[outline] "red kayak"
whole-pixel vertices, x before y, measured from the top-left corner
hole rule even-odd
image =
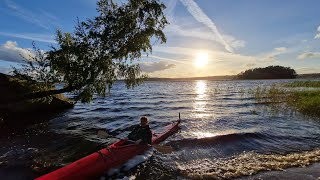
[[[68,165],[57,170],[37,178],[37,180],[54,180],[85,179],[89,179],[98,178],[110,169],[118,167],[122,165],[132,158],[139,154],[143,153],[150,148],[150,146],[144,145],[138,145],[134,144],[124,145],[126,142],[126,140],[119,140],[110,146],[76,161]],[[152,144],[157,144],[165,140],[166,138],[175,133],[179,130],[179,126],[180,120],[165,127],[163,132],[159,133],[153,133]]]

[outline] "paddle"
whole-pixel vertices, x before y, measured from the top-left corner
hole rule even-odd
[[[152,144],[151,146],[152,146],[159,152],[160,152],[164,154],[173,153],[171,152],[175,151],[173,147],[169,146],[160,145],[156,144]],[[103,130],[99,130],[97,134],[98,137],[102,138],[106,138],[110,137],[118,139],[121,139],[119,138],[118,138],[109,134],[105,131]],[[133,143],[133,144],[137,142],[129,140],[127,141],[129,141]],[[103,144],[105,144],[104,142]]]

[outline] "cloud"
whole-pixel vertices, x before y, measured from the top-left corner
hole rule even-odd
[[[285,47],[278,47],[276,48],[273,49],[279,52],[284,52],[288,49]]]
[[[52,35],[35,34],[31,33],[12,33],[0,32],[0,36],[6,36],[25,39],[36,41],[50,43],[54,43],[54,44],[58,43],[54,40],[54,36]]]
[[[186,63],[184,61],[178,60],[175,59],[162,57],[153,55],[149,55],[147,56],[143,56],[146,58],[150,58],[162,60],[174,62],[181,63]]]
[[[11,68],[3,67],[0,66],[0,73],[7,74],[11,74],[12,70]]]
[[[249,68],[257,65],[254,63],[249,63],[244,65],[246,66],[244,67],[249,67]]]
[[[232,48],[236,49],[240,48],[245,47],[246,43],[244,40],[239,40],[234,37],[230,35],[223,35],[224,38]]]
[[[317,33],[314,38],[316,39],[320,39],[320,24],[317,29]]]
[[[283,54],[288,53],[288,48],[284,47],[277,47],[272,50],[273,51],[267,52],[257,56],[258,59],[262,62],[272,62],[276,61],[276,59],[279,55]]]
[[[10,0],[5,0],[5,2],[12,15],[13,15],[22,19],[27,22],[31,23],[48,30],[52,26],[56,27],[57,25],[58,27],[57,19],[55,16],[47,12],[43,11],[37,14],[33,12],[22,7]]]
[[[31,49],[19,48],[17,42],[11,41],[7,41],[7,42],[0,46],[0,59],[6,61],[12,62],[16,62],[20,63],[25,61],[24,60],[34,56],[34,54]]]
[[[163,61],[158,61],[160,62],[145,62],[140,64],[141,70],[144,72],[148,73],[152,73],[158,71],[162,71],[168,69],[173,68],[177,65],[173,64],[171,64],[167,62]]]
[[[320,67],[302,67],[300,68],[296,68],[297,73],[300,74],[316,73],[318,73],[320,71]]]
[[[206,31],[200,28],[193,28],[187,27],[189,28],[184,28],[176,24],[171,21],[169,26],[165,29],[165,31],[170,32],[172,32],[178,35],[188,37],[193,37],[202,39],[207,40],[209,40],[218,41],[218,40],[215,35],[211,32]]]
[[[312,58],[320,58],[320,52],[307,52],[303,53],[297,56],[299,57],[296,58],[303,60],[303,59]]]
[[[178,1],[179,0],[171,0],[169,1],[171,2],[167,3],[165,11],[166,15],[168,19],[171,19],[174,13],[174,10]]]
[[[185,57],[182,59],[177,59],[175,60],[181,62],[192,61],[194,57],[197,52],[202,51],[203,51],[207,52],[209,57],[209,61],[215,61],[213,62],[224,61],[228,61],[235,62],[233,61],[251,62],[255,60],[256,58],[252,56],[248,56],[239,54],[222,51],[217,51],[206,49],[208,50],[202,49],[197,49],[181,47],[171,47],[167,46],[167,47],[158,46],[154,46],[153,51],[153,52],[157,52],[162,53],[179,55]]]
[[[208,27],[213,33],[216,37],[217,41],[223,45],[227,51],[231,52],[232,54],[234,51],[232,47],[231,47],[218,30],[215,24],[202,10],[193,0],[180,0],[185,7],[186,7],[188,11],[198,22],[202,23]]]
[[[191,27],[185,28],[178,25],[175,22],[171,21],[169,26],[165,29],[166,32],[170,32],[175,33],[175,35],[183,36],[188,37],[198,38],[200,39],[212,41],[219,42],[219,40],[211,31],[207,31],[201,28],[195,28]],[[236,49],[240,48],[245,47],[246,43],[246,42],[242,40],[238,40],[232,36],[230,35],[222,35],[226,41],[232,48]]]

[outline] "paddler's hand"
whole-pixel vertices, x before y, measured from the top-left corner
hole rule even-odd
[[[135,140],[135,144],[139,144],[143,141],[140,139],[136,141]]]

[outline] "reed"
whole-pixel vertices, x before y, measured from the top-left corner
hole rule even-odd
[[[279,103],[283,102],[285,97],[286,97],[286,92],[277,85],[275,84],[272,85],[268,87],[265,86],[261,87],[259,86],[252,90],[251,91],[251,92],[258,103],[264,104],[275,103]]]
[[[285,87],[320,87],[320,82],[314,81],[302,81],[300,82],[295,82],[287,84],[283,84],[273,85],[269,87],[257,87],[251,92],[254,97],[259,104],[270,104],[274,107],[279,109],[280,106],[277,105],[277,103],[281,104],[285,104],[286,106],[292,110],[297,111],[305,115],[314,116],[320,117],[320,89],[302,89],[282,88]]]
[[[295,81],[290,83],[286,83],[285,82],[284,87],[310,87],[319,88],[320,86],[320,81]]]
[[[305,90],[301,91],[297,91],[291,92],[287,99],[287,104],[294,108],[298,111],[304,114],[309,115],[316,116],[320,117],[320,90]]]

